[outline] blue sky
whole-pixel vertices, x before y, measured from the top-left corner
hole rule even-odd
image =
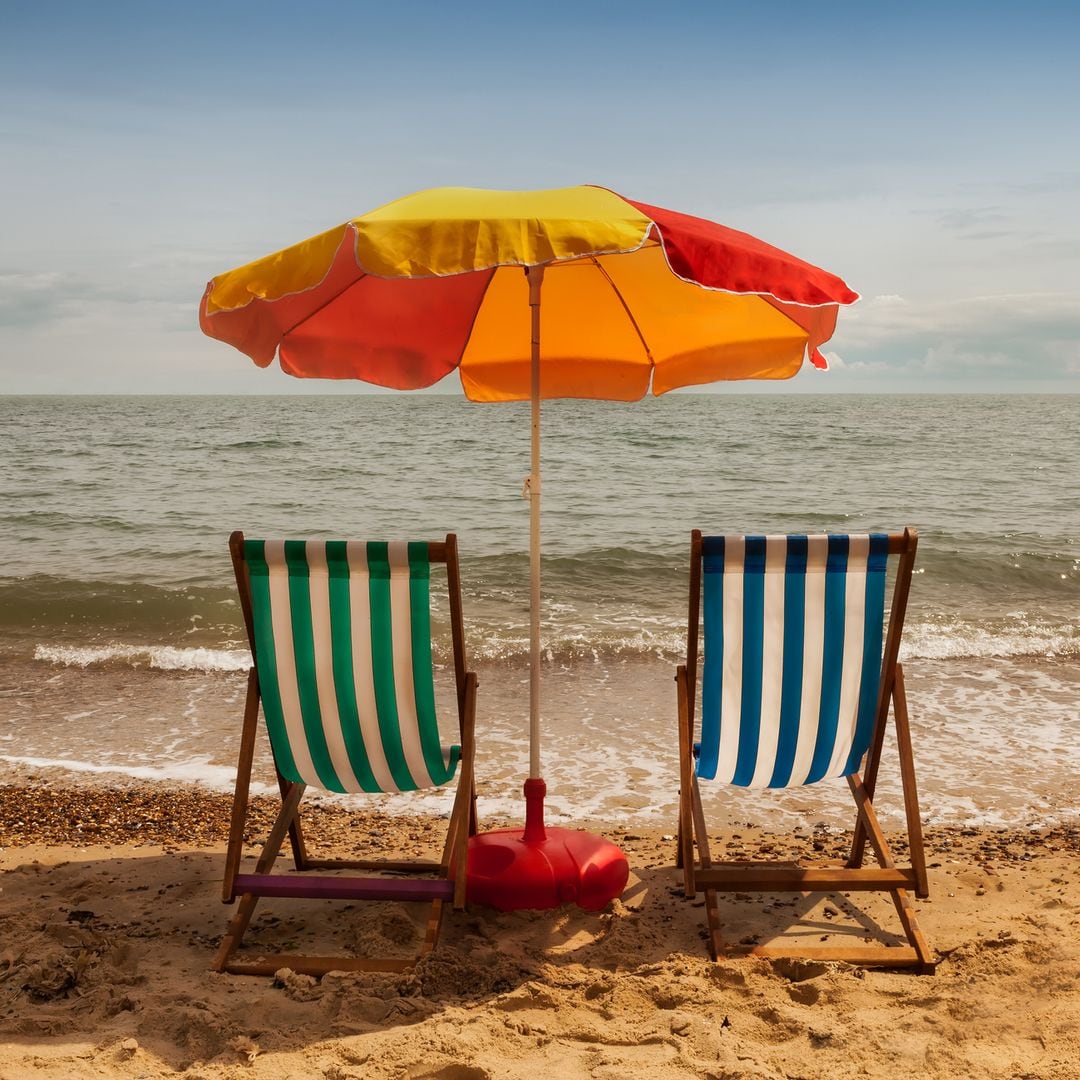
[[[58,3],[0,4],[0,393],[344,392],[357,386],[301,382],[264,370],[197,330],[196,307],[208,277],[313,234],[410,191],[441,184],[525,188],[590,182],[748,231],[842,275],[865,299],[841,316],[830,375],[802,372],[784,391],[1080,391],[1080,5],[1059,3],[903,5],[806,4],[470,3]]]

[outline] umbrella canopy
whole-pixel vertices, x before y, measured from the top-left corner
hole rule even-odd
[[[789,378],[806,360],[824,368],[820,348],[834,331],[838,306],[858,298],[838,277],[750,236],[708,221],[623,198],[602,187],[583,186],[555,190],[518,192],[455,188],[434,189],[408,196],[291,247],[212,279],[199,310],[203,332],[235,346],[263,367],[278,358],[283,371],[298,377],[357,379],[400,390],[430,386],[457,368],[465,394],[476,402],[529,399],[532,353],[528,320],[529,285],[520,267],[545,266],[541,398],[575,397],[632,400],[684,386],[734,379]]]
[[[457,369],[465,394],[474,401],[532,400],[532,465],[530,479],[530,773],[525,785],[527,809],[524,832],[504,829],[472,838],[469,858],[470,896],[503,907],[550,907],[570,899],[595,909],[623,891],[629,868],[617,847],[589,834],[564,829],[545,832],[539,750],[540,690],[540,400],[560,397],[626,400],[720,380],[790,378],[806,360],[827,367],[820,349],[834,331],[838,308],[859,298],[840,278],[746,234],[704,220],[624,198],[603,187],[582,187],[518,192],[446,187],[419,192],[211,280],[201,301],[200,324],[206,334],[232,344],[265,368],[277,357],[283,371],[298,377],[356,379],[401,390],[428,387]]]

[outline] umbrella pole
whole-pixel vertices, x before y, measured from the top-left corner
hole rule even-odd
[[[469,841],[468,868],[468,897],[504,910],[546,909],[572,901],[587,911],[599,910],[624,891],[629,872],[626,857],[613,843],[586,832],[555,827],[547,831],[544,821],[545,782],[540,775],[540,476],[540,299],[544,265],[526,267],[531,315],[531,469],[528,485],[530,506],[530,772],[523,785],[526,807],[524,830],[506,829],[475,835]]]
[[[540,579],[540,520],[541,498],[540,455],[540,296],[545,267],[541,265],[526,268],[531,316],[531,469],[529,481],[530,509],[530,725],[529,732],[530,754],[529,776],[524,785],[526,812],[523,840],[529,843],[543,843],[547,838],[544,822],[545,781],[541,778],[540,755],[540,630],[541,608]]]
[[[541,778],[540,757],[540,618],[541,606],[540,583],[540,521],[541,499],[540,454],[540,295],[544,272],[543,264],[527,268],[531,317],[531,470],[529,487],[530,493],[530,755],[529,778],[535,780]]]

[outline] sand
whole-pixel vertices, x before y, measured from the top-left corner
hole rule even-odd
[[[209,966],[229,913],[218,896],[229,799],[193,788],[68,786],[39,781],[0,786],[0,1079],[59,1077],[322,1078],[333,1080],[396,1078],[657,1078],[1019,1077],[1080,1078],[1080,826],[1017,831],[930,829],[931,900],[918,903],[923,928],[941,959],[935,976],[749,959],[712,963],[704,949],[702,904],[681,897],[670,836],[596,826],[626,850],[632,872],[625,896],[599,915],[572,908],[510,915],[479,908],[447,917],[439,950],[406,975],[332,974],[319,981],[287,971],[266,979],[215,974]],[[408,953],[421,930],[424,912],[411,905],[323,905],[315,909],[265,901],[252,928],[258,940],[305,943],[312,925],[335,944]],[[722,905],[736,938],[764,940],[801,919],[804,934],[836,943],[846,930],[888,941],[896,922],[887,904],[860,898],[786,899],[747,894]],[[445,823],[431,818],[386,819],[375,813],[319,810],[308,828],[344,854],[369,837],[387,850],[431,851]],[[795,852],[796,838],[739,829],[715,838],[730,853]],[[807,827],[798,842],[823,854],[841,850],[839,836]]]

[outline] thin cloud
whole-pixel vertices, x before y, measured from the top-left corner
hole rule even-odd
[[[99,276],[55,271],[29,272],[10,270],[0,272],[0,327],[49,332],[56,330],[66,333],[79,328],[108,330],[110,321],[118,328],[133,319],[143,322],[154,322],[166,331],[180,328],[189,329],[194,325],[196,305],[205,283],[196,277],[205,264],[193,256],[178,267],[169,266],[167,260],[148,260],[119,269],[103,269]]]
[[[0,326],[27,327],[49,323],[66,315],[72,305],[78,303],[85,293],[85,286],[75,283],[60,273],[52,272],[25,273],[7,271],[0,273]]]
[[[928,335],[960,336],[991,331],[1006,334],[1057,327],[1070,327],[1080,336],[1080,294],[1043,292],[988,294],[946,301],[918,301],[895,295],[885,295],[868,298],[845,314],[842,324],[845,339],[857,344],[879,344],[900,338]]]
[[[1080,364],[1080,295],[1057,293],[1013,293],[970,297],[952,301],[916,301],[893,295],[869,298],[845,316],[836,338],[838,353],[844,357],[843,369],[853,372],[871,370],[870,365],[884,363],[889,369],[934,377],[967,374],[976,370],[1007,376],[1011,374],[1056,379],[1075,374]]]
[[[1028,181],[1006,185],[1006,189],[1015,193],[1044,195],[1051,194],[1066,194],[1080,191],[1080,171],[1074,172],[1061,172],[1049,173],[1042,177]]]
[[[998,224],[1009,220],[1011,215],[999,206],[956,208],[936,214],[936,220],[940,226],[955,232],[963,233],[992,224]]]

